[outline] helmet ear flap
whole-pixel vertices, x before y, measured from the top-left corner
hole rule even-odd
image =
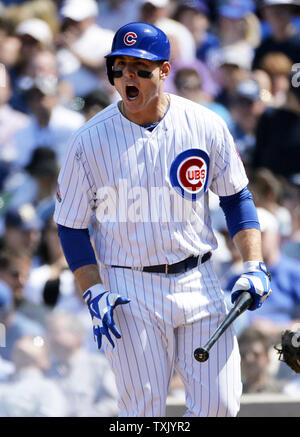
[[[114,56],[110,57],[107,57],[106,60],[106,70],[109,81],[111,85],[114,85],[114,83],[113,66],[115,58]]]

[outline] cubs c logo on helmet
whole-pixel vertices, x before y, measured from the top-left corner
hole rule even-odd
[[[209,165],[209,157],[207,153],[202,150],[196,149],[189,149],[179,154],[174,160],[171,165],[170,172],[170,180],[172,185],[176,192],[186,199],[195,201],[204,194],[207,188]]]
[[[125,45],[130,46],[134,45],[136,43],[137,35],[135,32],[127,32],[124,37],[124,41]]]

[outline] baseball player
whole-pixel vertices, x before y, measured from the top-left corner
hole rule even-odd
[[[111,52],[106,57],[108,78],[122,98],[94,116],[73,136],[59,176],[59,187],[54,218],[58,225],[61,242],[67,260],[83,292],[83,297],[91,314],[94,336],[99,349],[102,345],[114,372],[119,393],[119,417],[149,416],[154,417],[165,416],[166,401],[169,385],[174,369],[180,374],[186,390],[186,416],[234,416],[238,413],[241,393],[240,360],[237,341],[232,328],[227,330],[212,350],[209,361],[202,364],[193,359],[193,349],[207,341],[227,312],[219,282],[214,271],[211,256],[217,245],[210,219],[208,199],[209,188],[219,196],[230,233],[244,260],[245,272],[233,287],[232,302],[242,290],[250,290],[254,298],[251,310],[258,309],[270,291],[270,282],[262,256],[259,224],[251,195],[247,188],[248,180],[232,139],[223,121],[211,111],[191,101],[164,92],[164,82],[170,72],[170,46],[167,36],[155,26],[140,22],[126,24],[115,33]],[[88,230],[92,228],[93,246]]]

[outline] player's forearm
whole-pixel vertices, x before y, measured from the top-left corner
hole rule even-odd
[[[98,265],[90,239],[88,229],[72,229],[58,224],[58,233],[64,254],[70,269],[73,273],[77,282],[83,293],[92,286],[101,282]]]
[[[242,230],[235,234],[233,239],[234,243],[238,249],[244,262],[253,260],[258,261],[263,261],[261,242],[261,232],[257,229],[248,228],[248,229]]]
[[[82,291],[83,292],[92,287],[93,285],[97,284],[102,283],[102,281],[99,273],[99,269],[97,265],[93,264],[88,264],[90,265],[85,265],[81,267],[80,267],[73,272],[75,278],[78,284]]]

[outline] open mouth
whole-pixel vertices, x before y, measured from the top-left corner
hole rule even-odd
[[[126,86],[126,94],[127,98],[129,101],[133,101],[137,99],[139,95],[139,91],[137,87],[133,86]]]

